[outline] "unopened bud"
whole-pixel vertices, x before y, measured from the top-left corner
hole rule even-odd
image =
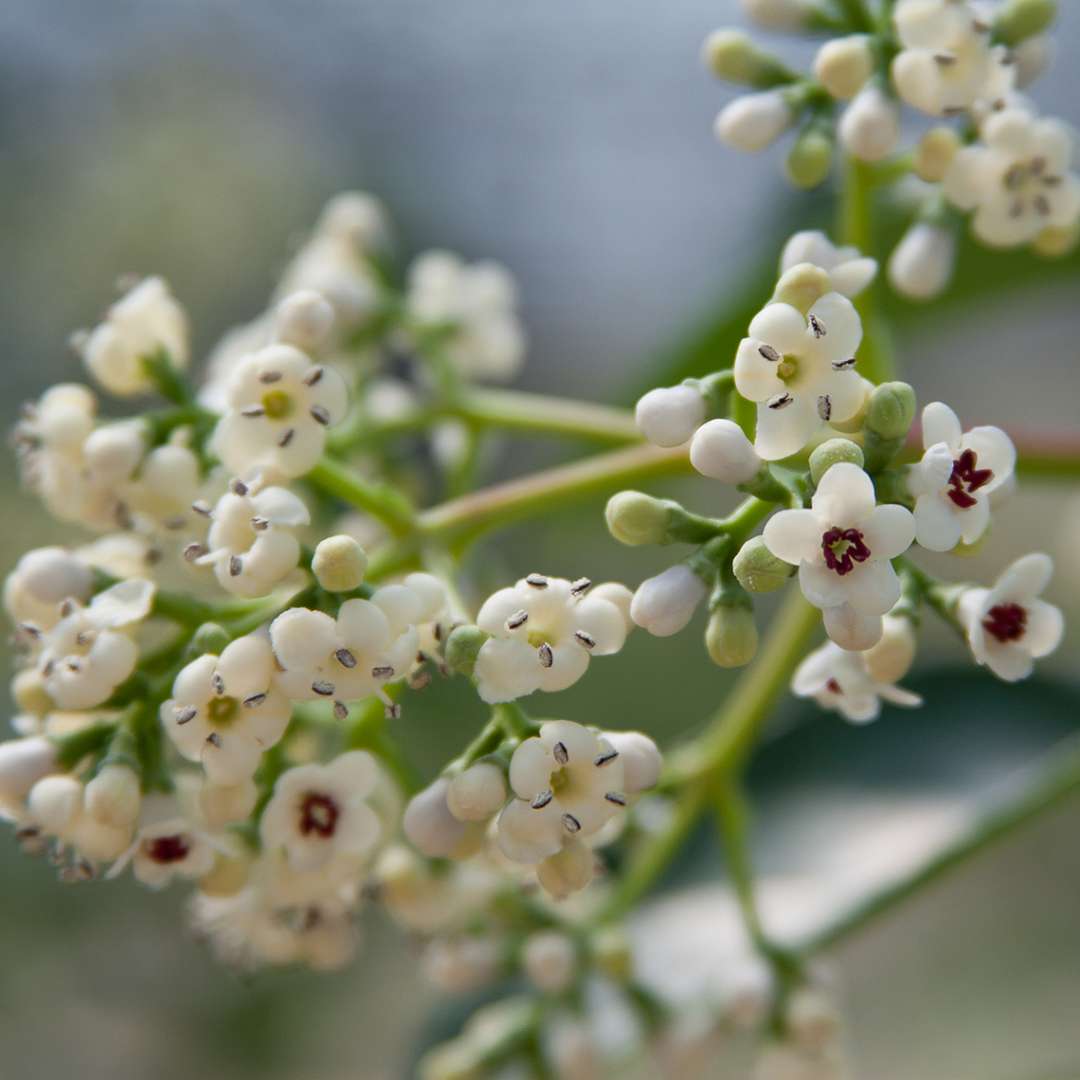
[[[795,569],[792,565],[780,559],[769,550],[761,536],[755,536],[745,542],[733,561],[733,570],[739,583],[747,592],[760,594],[771,592],[783,587],[794,573]]]
[[[742,8],[748,17],[762,27],[773,30],[786,31],[799,30],[807,25],[810,8],[809,0],[741,0]]]
[[[492,762],[482,761],[467,768],[450,781],[446,796],[447,805],[452,815],[460,821],[486,821],[504,805],[507,796],[505,775],[502,769]]]
[[[789,152],[785,162],[785,172],[792,185],[802,189],[809,189],[819,186],[828,178],[832,167],[834,146],[833,138],[818,126],[810,126],[800,133]]]
[[[591,882],[594,872],[595,858],[592,848],[585,842],[579,839],[569,839],[557,853],[546,858],[539,863],[536,871],[538,880],[547,893],[555,899],[563,899],[585,888]]]
[[[1057,0],[1010,0],[997,12],[993,25],[994,39],[1006,45],[1012,46],[1047,30],[1053,22],[1057,13]]]
[[[847,439],[833,438],[818,445],[811,453],[809,459],[809,466],[812,480],[815,486],[820,484],[823,477],[830,467],[841,462],[854,464],[861,469],[864,464],[863,452],[857,444]]]
[[[622,491],[611,497],[606,505],[605,518],[610,533],[618,542],[632,546],[670,543],[669,529],[673,513],[681,508],[674,501],[658,499],[637,491]]]
[[[578,959],[576,946],[571,938],[558,931],[547,930],[534,933],[526,940],[522,955],[522,964],[527,975],[538,988],[547,993],[557,994],[569,989],[576,976]]]
[[[734,485],[745,483],[757,475],[763,464],[743,430],[729,419],[713,419],[702,425],[693,436],[690,448],[690,462],[701,475]]]
[[[950,228],[925,222],[917,222],[908,229],[890,257],[888,265],[889,280],[895,290],[909,299],[926,301],[939,296],[950,282],[955,261],[955,236]]]
[[[411,843],[423,854],[433,858],[462,857],[477,845],[473,842],[478,833],[475,827],[458,820],[450,811],[447,802],[448,778],[441,777],[415,795],[408,803],[403,818],[403,831]]]
[[[657,388],[649,391],[638,400],[635,410],[635,418],[638,428],[649,442],[662,447],[672,447],[680,445],[690,438],[706,417],[706,402],[700,391],[694,385],[682,384],[677,386]]]
[[[320,586],[328,592],[346,592],[357,588],[363,581],[367,566],[367,557],[363,548],[356,539],[345,534],[338,534],[322,540],[316,547],[312,560],[312,570]]]
[[[685,564],[680,563],[641,583],[635,593],[631,606],[631,616],[635,624],[656,636],[669,636],[683,629],[693,616],[695,609],[705,596],[706,586],[700,577]]]
[[[138,816],[142,800],[139,777],[130,767],[120,764],[107,764],[87,783],[85,791],[85,808],[90,817],[102,824],[121,829],[131,826]]]
[[[916,174],[922,179],[932,184],[942,181],[961,144],[960,138],[952,128],[941,126],[936,126],[927,131],[916,144],[913,167]]]
[[[189,651],[193,655],[197,656],[206,654],[219,655],[231,641],[231,636],[220,624],[209,622],[200,625],[193,635]]]
[[[626,794],[634,794],[654,788],[660,779],[662,767],[662,755],[654,740],[642,732],[634,731],[613,731],[604,733],[604,738],[618,753],[623,769],[623,786]]]
[[[308,353],[315,352],[328,336],[334,320],[334,309],[322,295],[314,290],[304,289],[290,294],[280,303],[275,312],[275,320],[278,340]]]
[[[862,654],[867,670],[874,681],[883,684],[893,684],[904,678],[910,670],[915,658],[917,646],[916,634],[909,618],[899,616],[886,615],[883,620],[882,638],[873,646]]]
[[[722,29],[714,32],[706,39],[702,52],[705,64],[717,77],[727,81],[762,89],[766,89],[793,81],[793,75],[778,59],[759,48],[747,34],[735,29]]]
[[[813,64],[814,75],[832,97],[842,100],[849,100],[857,94],[873,73],[875,63],[872,40],[868,35],[859,34],[829,40],[819,49]]]
[[[203,816],[210,828],[220,828],[228,824],[245,820],[252,812],[257,802],[258,794],[257,788],[253,780],[249,779],[233,785],[223,785],[204,782],[198,793],[198,805]]]
[[[712,611],[705,633],[706,646],[712,661],[721,667],[731,668],[741,667],[751,662],[756,654],[758,645],[758,633],[752,609],[740,603],[722,603]]]
[[[62,834],[74,823],[82,808],[83,786],[78,780],[67,774],[47,776],[37,781],[29,792],[27,803],[30,815],[41,828],[54,835]]]
[[[749,152],[764,150],[791,126],[795,119],[795,114],[781,90],[770,90],[738,97],[720,112],[715,122],[715,133],[720,140],[737,149]]]
[[[0,743],[0,807],[13,812],[39,780],[58,769],[57,749],[49,739],[41,736],[29,736]]]
[[[41,673],[40,665],[20,670],[13,679],[12,692],[15,703],[22,712],[36,716],[44,716],[55,707],[45,688],[44,678]]]
[[[897,104],[876,85],[867,84],[856,96],[844,112],[839,124],[838,131],[841,142],[852,156],[864,162],[877,162],[889,155],[895,147],[899,137],[900,113]]]
[[[199,891],[207,896],[220,897],[234,896],[244,888],[250,877],[251,859],[241,856],[229,856],[219,853],[210,872],[198,880]]]
[[[774,291],[773,299],[796,308],[804,314],[823,296],[832,291],[830,275],[828,271],[810,262],[802,262],[792,266],[781,275]]]
[[[909,384],[901,382],[887,382],[877,386],[871,393],[864,424],[866,430],[885,440],[901,440],[905,438],[913,422],[916,408],[916,399],[914,390]]]
[[[1058,227],[1050,227],[1043,230],[1038,234],[1032,244],[1033,251],[1041,256],[1049,258],[1059,258],[1070,254],[1077,246],[1080,241],[1080,219],[1069,225]]]
[[[448,637],[444,651],[444,659],[450,670],[458,674],[470,676],[473,672],[480,649],[490,636],[474,625],[463,625],[455,628]]]
[[[1019,43],[1011,51],[1015,75],[1015,85],[1019,90],[1029,85],[1043,73],[1049,65],[1054,52],[1054,42],[1045,34],[1031,37]]]

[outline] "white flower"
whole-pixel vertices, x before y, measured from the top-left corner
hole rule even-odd
[[[1013,77],[1004,48],[992,46],[989,23],[982,18],[976,5],[956,0],[900,0],[892,14],[902,49],[892,61],[891,74],[898,93],[911,106],[933,116],[948,115],[971,108],[981,101],[996,100],[1011,91]]]
[[[786,243],[781,256],[780,275],[800,264],[809,263],[829,273],[831,290],[851,298],[858,294],[872,282],[877,272],[877,263],[875,259],[864,256],[854,246],[835,246],[824,233],[818,230],[805,230],[793,234]]]
[[[716,119],[714,127],[715,133],[720,140],[736,149],[748,152],[761,151],[771,144],[794,123],[795,115],[782,90],[768,90],[762,92],[740,95],[720,112]]]
[[[149,277],[141,281],[110,307],[104,321],[91,332],[82,346],[83,359],[94,378],[105,389],[118,396],[130,396],[150,391],[154,386],[144,367],[144,360],[163,350],[174,367],[184,369],[188,362],[188,328],[185,313],[160,277]]]
[[[638,400],[635,410],[635,418],[638,428],[649,442],[662,447],[674,447],[686,442],[704,421],[706,413],[706,402],[700,391],[693,386],[684,384],[679,386],[656,388],[649,391]]]
[[[89,709],[104,702],[118,685],[134,671],[138,655],[137,646],[127,632],[149,614],[156,587],[145,579],[130,579],[99,593],[86,608],[73,601],[64,602],[65,615],[44,637],[38,661],[45,681],[45,688],[55,703],[62,709]]]
[[[381,821],[366,799],[374,793],[378,779],[378,766],[371,754],[360,750],[344,753],[326,765],[303,765],[287,770],[276,782],[273,795],[261,817],[260,832],[265,849],[270,852],[284,850],[291,868],[301,871],[317,870],[334,861],[342,860],[347,864],[362,861],[378,843],[382,830]]]
[[[610,731],[603,734],[606,741],[618,752],[624,771],[623,790],[628,794],[636,794],[654,787],[659,780],[662,767],[662,756],[654,740],[641,732],[633,731]]]
[[[232,371],[226,396],[227,411],[218,423],[212,437],[212,447],[228,469],[238,476],[260,468],[271,468],[286,477],[297,477],[311,470],[323,452],[327,428],[340,421],[346,410],[346,387],[341,375],[331,368],[313,364],[307,356],[290,345],[271,345],[245,358]]]
[[[133,844],[111,867],[107,876],[116,878],[130,863],[137,880],[153,889],[163,888],[175,878],[198,879],[209,873],[213,867],[220,847],[183,809],[175,796],[151,796],[144,800],[141,820]]]
[[[874,487],[870,477],[854,464],[843,462],[832,466],[824,475],[813,497],[811,509],[781,510],[766,522],[763,537],[773,555],[799,568],[800,587],[809,602],[826,611],[845,606],[859,616],[872,618],[886,614],[900,597],[900,584],[890,560],[902,554],[913,543],[915,522],[909,510],[899,505],[876,505]]]
[[[40,779],[56,771],[58,767],[56,745],[49,739],[39,734],[0,742],[0,818],[19,819],[22,814],[22,804],[29,792]]]
[[[278,684],[292,700],[332,699],[338,702],[356,701],[380,692],[384,684],[407,675],[417,652],[419,639],[416,624],[423,614],[421,599],[406,585],[388,585],[377,590],[370,600],[353,598],[340,605],[336,620],[323,612],[295,607],[278,616],[270,626],[270,638],[281,670],[278,675]]]
[[[910,299],[921,300],[933,299],[942,293],[951,279],[956,256],[956,242],[953,230],[925,222],[916,222],[907,231],[891,254],[887,268],[890,282],[895,290]]]
[[[477,616],[477,626],[491,636],[480,648],[475,668],[478,692],[484,701],[490,703],[513,700],[537,690],[556,691],[572,686],[586,671],[590,655],[611,655],[622,649],[628,629],[618,605],[600,596],[588,596],[591,584],[588,579],[568,580],[533,573],[488,597]]]
[[[881,639],[871,648],[861,653],[867,672],[878,683],[895,683],[906,676],[914,661],[917,649],[917,639],[910,617],[891,614],[884,616]]]
[[[740,427],[730,420],[718,418],[708,421],[695,432],[690,447],[690,460],[696,471],[705,476],[735,485],[748,482],[756,476],[762,467],[762,461]]]
[[[1070,130],[1055,119],[1037,119],[1024,110],[1012,108],[993,114],[982,127],[982,142],[958,150],[943,180],[944,195],[962,211],[974,211],[972,227],[976,236],[989,246],[1011,247],[1032,241],[1045,229],[1073,225],[1080,212],[1080,179],[1069,171],[1072,151]]]
[[[90,566],[75,554],[57,546],[34,549],[24,554],[4,582],[2,603],[15,624],[28,623],[43,631],[50,628],[60,620],[60,606],[67,598],[83,603],[89,599],[93,583],[93,574]]]
[[[634,623],[655,636],[670,636],[682,630],[690,621],[697,607],[705,597],[706,587],[701,578],[685,564],[679,563],[642,582],[634,594],[629,613]]]
[[[124,517],[130,512],[144,531],[151,532],[156,523],[173,530],[181,528],[191,520],[193,513],[192,505],[203,486],[199,459],[191,448],[178,440],[154,448],[141,461],[134,476],[119,492]]]
[[[872,162],[880,161],[892,152],[899,138],[900,112],[896,102],[883,92],[881,88],[871,82],[862,88],[844,111],[838,126],[839,139],[846,150],[861,161]]]
[[[510,762],[509,781],[515,795],[498,818],[497,838],[500,849],[512,861],[535,864],[559,852],[566,840],[595,834],[626,805],[623,764],[617,751],[605,738],[576,723],[561,720],[544,723],[538,736],[526,739],[517,747]]]
[[[75,850],[81,858],[94,862],[112,860],[121,856],[131,843],[134,815],[119,823],[104,821],[88,811],[86,790],[81,782],[73,776],[58,774],[40,779],[30,792],[27,803],[29,818],[37,828]],[[139,804],[136,800],[135,815]]]
[[[889,683],[877,683],[869,672],[861,653],[844,650],[831,641],[807,656],[795,671],[792,682],[793,693],[798,697],[813,698],[823,708],[836,711],[853,723],[863,723],[876,719],[880,712],[882,701],[903,706],[918,706],[923,702],[919,696]]]
[[[482,832],[464,819],[453,814],[448,803],[450,780],[446,777],[440,777],[411,798],[405,809],[401,827],[406,837],[421,853],[431,858],[463,858],[475,853],[482,840]]]
[[[908,488],[916,498],[914,513],[917,543],[929,550],[949,551],[962,541],[971,545],[982,536],[989,524],[992,495],[1012,480],[1017,452],[1005,432],[994,426],[978,426],[964,433],[957,415],[945,404],[933,401],[924,408],[922,419],[924,454],[920,462],[909,469]]]
[[[1014,682],[1030,676],[1034,661],[1051,653],[1060,645],[1064,630],[1064,621],[1060,609],[1038,598],[1049,582],[1053,567],[1051,559],[1046,554],[1036,553],[1019,558],[1002,573],[992,588],[974,588],[963,591],[957,607],[976,663],[989,667],[1002,680]]]
[[[161,725],[186,760],[202,763],[210,781],[228,787],[250,778],[258,765],[263,752],[281,739],[291,716],[291,703],[274,685],[275,663],[269,640],[251,634],[229,643],[218,657],[207,653],[185,666],[175,678],[171,697],[160,705]]]
[[[517,295],[513,277],[498,263],[487,261],[466,264],[455,254],[443,251],[431,251],[419,255],[409,268],[406,302],[408,314],[420,330],[446,328],[451,331],[449,338],[441,347],[452,365],[465,377],[509,379],[520,369],[525,349],[525,337],[516,311]]]
[[[320,293],[310,289],[303,289],[286,296],[274,311],[275,334],[276,340],[295,347],[309,355],[315,354],[329,336],[334,320],[334,308]]]
[[[210,513],[211,523],[207,536],[204,554],[199,547],[192,547],[197,565],[212,565],[218,581],[225,590],[238,596],[255,597],[267,595],[297,566],[301,549],[294,530],[311,522],[308,510],[300,498],[284,488],[271,486],[257,490],[241,482],[234,482],[231,490],[222,496]]]
[[[850,300],[838,293],[828,293],[814,304],[807,315],[786,303],[771,303],[756,315],[738,349],[734,366],[736,388],[743,397],[758,403],[755,451],[767,461],[778,460],[802,450],[826,422],[848,420],[860,410],[865,396],[864,382],[854,369],[855,355],[862,338],[862,324]]]

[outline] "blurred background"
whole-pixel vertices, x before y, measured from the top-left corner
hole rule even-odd
[[[706,32],[739,19],[734,0],[580,0],[528,5],[489,0],[185,0],[171,4],[113,0],[5,0],[0,7],[0,230],[7,255],[0,266],[5,424],[50,382],[83,377],[65,342],[72,328],[94,324],[122,273],[163,273],[192,314],[199,351],[262,308],[287,255],[331,193],[366,188],[388,204],[403,258],[435,245],[505,262],[519,279],[531,346],[524,387],[630,405],[642,388],[715,367],[738,306],[757,299],[791,224],[828,224],[828,194],[792,195],[781,177],[782,150],[751,158],[719,147],[709,129],[728,92],[705,76],[696,54]],[[415,951],[377,914],[366,923],[364,952],[346,974],[280,973],[243,978],[222,969],[187,934],[180,890],[152,897],[130,885],[60,888],[45,861],[20,858],[12,841],[0,845],[0,1077],[202,1078],[402,1078],[430,1032],[450,1028],[415,971]],[[1066,1080],[1080,1076],[1080,805],[1075,799],[832,953],[827,967],[846,1009],[854,1075],[862,1080]],[[767,885],[809,907],[858,891],[933,846],[957,821],[1078,724],[1076,630],[1033,684],[1014,689],[971,674],[958,645],[931,625],[913,685],[931,702],[919,713],[890,712],[866,730],[788,703],[753,773],[758,861]],[[895,307],[903,371],[925,400],[946,398],[966,421],[1077,436],[1079,259],[1054,263],[966,250],[953,296],[923,308]],[[708,663],[696,629],[671,640],[637,638],[551,705],[568,717],[647,729],[666,740],[697,727],[723,697],[729,679]],[[489,549],[486,573],[499,582],[532,569],[636,582],[669,562],[671,553],[617,550],[603,533],[598,504],[560,512],[538,527],[501,535]],[[982,550],[953,575],[989,580],[1016,554],[1042,546],[1058,558],[1055,602],[1080,615],[1080,504],[1067,488],[1029,485],[1008,506]],[[409,714],[411,753],[433,771],[479,722],[479,704],[449,685]],[[1080,123],[1080,4],[1061,4],[1057,61],[1032,92],[1046,110]],[[713,964],[710,935],[724,907],[702,908],[701,897],[723,897],[720,855],[701,836],[672,877],[700,914],[698,952]],[[17,486],[12,462],[2,471],[3,567],[26,548],[61,536]],[[494,472],[514,472],[556,459],[565,448],[517,443]],[[680,492],[700,510],[719,511],[715,487],[686,483]]]

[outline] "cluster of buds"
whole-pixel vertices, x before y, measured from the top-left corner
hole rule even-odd
[[[715,132],[723,142],[745,151],[762,150],[791,128],[799,127],[784,166],[789,180],[798,187],[817,187],[831,176],[837,141],[848,156],[876,170],[881,183],[905,182],[898,190],[912,220],[888,262],[888,277],[896,290],[910,299],[927,300],[939,295],[949,283],[955,259],[957,224],[969,214],[972,232],[980,242],[995,249],[1029,245],[1045,256],[1066,254],[1080,238],[1080,180],[1071,169],[1072,135],[1059,120],[1040,117],[1030,99],[1021,93],[1043,71],[1052,49],[1046,33],[1055,16],[1054,0],[1008,0],[990,5],[972,0],[899,0],[870,10],[865,4],[840,5],[841,15],[826,3],[798,0],[764,4],[749,0],[743,5],[751,18],[771,30],[829,38],[818,48],[808,74],[797,73],[742,31],[727,28],[710,35],[703,48],[706,65],[720,79],[752,89],[721,110]],[[903,105],[935,121],[909,150],[899,151]]]

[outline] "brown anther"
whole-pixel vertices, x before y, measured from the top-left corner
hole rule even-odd
[[[314,693],[320,696],[329,697],[335,693],[335,688],[334,684],[324,680],[316,680],[311,684],[311,688]]]
[[[532,809],[542,809],[551,803],[553,797],[553,792],[549,790],[545,790],[534,797],[531,801],[530,805]]]
[[[348,717],[348,708],[346,704],[339,700],[335,700],[333,704],[333,714],[336,719],[340,721],[345,721]]]
[[[323,367],[315,367],[303,380],[304,384],[310,387],[316,385],[323,377]]]
[[[627,805],[627,801],[626,796],[618,792],[609,792],[604,795],[605,800],[613,804],[624,807]]]
[[[265,692],[258,692],[243,699],[242,704],[246,707],[253,708],[258,706],[265,702],[267,695]]]
[[[584,647],[590,650],[596,647],[596,640],[592,635],[585,631],[579,629],[574,632],[575,639]]]
[[[241,415],[247,418],[259,418],[265,415],[265,410],[262,406],[256,405],[252,405],[246,407],[241,410]]]
[[[228,572],[230,576],[235,577],[240,576],[243,570],[243,561],[240,556],[234,555],[229,558],[228,565]]]
[[[349,669],[355,668],[357,664],[357,660],[354,654],[348,648],[340,648],[335,653],[335,657],[342,666]]]
[[[577,597],[582,596],[590,590],[593,584],[590,578],[585,577],[581,577],[572,582],[570,586],[570,592],[572,596]]]
[[[553,666],[554,658],[553,650],[549,644],[545,642],[539,646],[537,651],[540,664],[545,668],[549,669]]]
[[[259,381],[264,384],[272,384],[281,380],[283,376],[281,372],[277,371],[265,371],[259,375]]]
[[[246,496],[249,492],[249,485],[242,480],[237,478],[231,481],[230,486],[230,490],[235,494],[239,496]]]
[[[818,396],[817,401],[817,409],[820,419],[826,422],[830,421],[832,410],[831,397],[826,394]]]
[[[371,677],[377,679],[388,679],[394,676],[394,669],[392,665],[378,665],[371,668]]]
[[[857,362],[855,356],[847,359],[833,362],[831,366],[835,370],[839,371],[848,369],[854,366]]]
[[[594,767],[602,767],[608,764],[619,756],[619,752],[615,749],[611,749],[597,756],[594,760]]]
[[[582,827],[580,821],[573,815],[569,813],[564,813],[561,819],[563,826],[567,832],[574,834],[579,833]]]
[[[759,354],[766,360],[772,363],[779,363],[782,359],[782,355],[772,346],[768,344],[761,344],[758,349]]]
[[[794,399],[790,393],[784,392],[769,399],[766,403],[767,407],[771,410],[780,410],[792,404]]]
[[[223,677],[219,672],[215,671],[211,677],[211,684],[214,691],[217,695],[223,695],[225,691],[225,683]]]
[[[566,765],[569,760],[569,754],[565,743],[560,740],[554,744],[552,752],[554,760],[560,765]]]
[[[278,447],[285,448],[290,444],[295,434],[295,428],[288,428],[278,440]]]
[[[202,516],[211,517],[212,509],[209,504],[202,500],[197,500],[191,504],[191,509],[196,513]]]
[[[527,622],[529,615],[528,611],[524,609],[520,609],[508,617],[505,624],[507,629],[511,631],[518,629]]]
[[[309,412],[313,419],[322,426],[328,426],[330,423],[330,413],[324,406],[318,405],[312,405]]]
[[[177,725],[185,725],[195,718],[198,713],[198,709],[195,706],[177,707],[175,718]]]
[[[265,517],[255,516],[251,518],[250,524],[255,531],[264,531],[269,528],[270,523]]]
[[[525,583],[531,587],[539,589],[546,589],[549,585],[549,581],[547,577],[538,573],[531,573],[525,577]]]
[[[220,749],[222,745],[222,741],[220,736],[216,731],[211,733],[206,737],[206,742],[210,744],[216,748]]]
[[[810,326],[815,338],[820,338],[826,335],[826,329],[819,319],[812,312],[808,317]]]

